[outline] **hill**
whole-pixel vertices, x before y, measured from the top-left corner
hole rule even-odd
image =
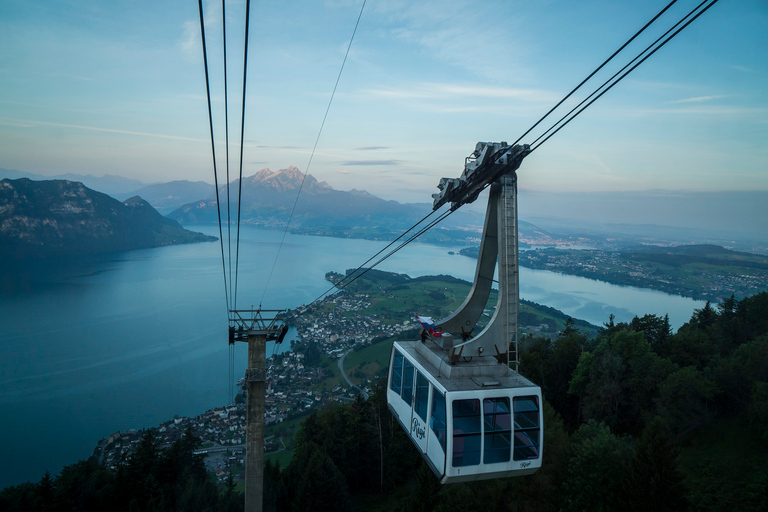
[[[137,196],[122,202],[88,188],[81,183],[63,180],[34,181],[24,178],[16,180],[3,179],[0,183],[0,259],[35,259],[59,256],[75,256],[102,252],[119,251],[167,245],[215,240],[216,238],[186,230],[176,222],[162,216],[144,200]]]

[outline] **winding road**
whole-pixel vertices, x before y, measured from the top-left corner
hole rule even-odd
[[[366,401],[369,397],[368,393],[363,390],[358,386],[352,383],[345,372],[343,364],[347,354],[353,350],[351,349],[345,352],[337,361],[338,367],[343,378],[345,379],[349,386],[358,391]]]

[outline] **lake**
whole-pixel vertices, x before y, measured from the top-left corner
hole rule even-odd
[[[47,468],[52,473],[90,455],[98,440],[116,431],[154,426],[177,415],[192,416],[228,402],[227,312],[219,242],[148,249],[105,255],[17,272],[0,280],[0,443],[0,487],[39,480]],[[293,235],[288,235],[274,267],[283,232],[244,227],[241,236],[238,309],[262,304],[265,309],[291,308],[311,302],[329,288],[324,273],[355,268],[385,246],[385,242]],[[674,329],[682,325],[703,302],[648,290],[612,285],[580,277],[520,268],[520,297],[550,306],[600,326],[612,312],[620,322],[645,313],[668,314]],[[416,275],[448,274],[471,281],[476,262],[463,256],[448,254],[462,247],[440,247],[414,242],[382,264],[379,269]],[[243,376],[246,359],[246,344],[236,345],[235,381]],[[217,235],[217,229],[205,226],[191,229]]]

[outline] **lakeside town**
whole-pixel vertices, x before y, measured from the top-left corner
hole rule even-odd
[[[360,313],[371,305],[369,294],[359,293],[355,294],[339,293],[325,298],[310,305],[303,305],[288,313],[289,323],[298,331],[297,339],[290,342],[293,350],[274,355],[267,360],[267,373],[265,385],[265,427],[304,416],[315,409],[330,403],[354,400],[357,394],[368,395],[374,379],[368,379],[358,388],[343,374],[343,365],[338,366],[347,385],[337,384],[329,390],[324,390],[320,383],[331,375],[330,370],[322,366],[331,360],[334,365],[350,351],[414,329],[414,321],[391,324],[376,316]],[[167,448],[189,431],[201,440],[201,446],[197,453],[205,456],[206,467],[223,483],[231,471],[237,481],[244,466],[246,421],[245,378],[238,380],[235,403],[208,410],[195,417],[175,417],[153,428],[160,448]],[[93,453],[99,462],[113,469],[129,458],[145,434],[144,430],[132,429],[115,433],[99,441]],[[290,442],[279,435],[265,437],[265,453],[271,453],[287,450]]]

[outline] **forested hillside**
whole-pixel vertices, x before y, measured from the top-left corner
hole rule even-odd
[[[551,510],[765,510],[768,497],[768,293],[764,293],[739,301],[729,299],[715,309],[708,304],[674,335],[665,318],[649,315],[619,325],[610,320],[600,335],[591,340],[570,325],[555,342],[542,339],[522,358],[522,372],[541,385],[545,396],[544,466],[532,476],[441,487],[386,409],[382,388],[366,402],[360,401],[310,416],[305,422],[293,459],[286,469],[270,467],[272,510],[389,510],[445,512]]]
[[[768,292],[740,300],[730,299],[716,307],[707,304],[673,335],[665,318],[649,315],[619,325],[610,320],[599,335],[591,340],[570,323],[557,340],[539,339],[522,358],[522,371],[544,390],[544,465],[534,476],[440,486],[386,408],[383,384],[369,398],[310,414],[297,435],[295,453],[286,468],[268,463],[265,473],[265,510],[292,511],[365,511],[386,510],[453,512],[489,511],[674,510],[766,510],[768,494]],[[158,448],[149,432],[135,455],[115,472],[88,460],[65,468],[60,475],[6,489],[0,493],[0,510],[236,510],[243,497],[229,487],[217,489],[192,452],[196,441],[188,436],[164,451]]]

